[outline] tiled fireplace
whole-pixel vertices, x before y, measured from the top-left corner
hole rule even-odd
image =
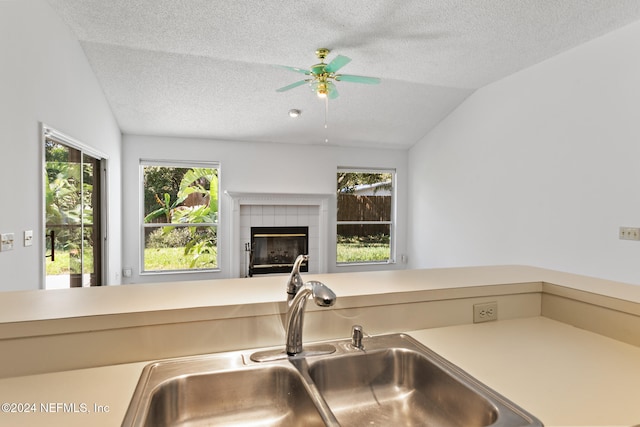
[[[232,201],[232,212],[231,217],[232,223],[230,240],[232,245],[231,250],[232,254],[231,261],[232,277],[249,277],[250,251],[252,247],[252,229],[269,227],[300,228],[308,228],[308,252],[309,256],[308,269],[309,273],[319,273],[327,271],[327,252],[328,218],[327,212],[330,195],[320,194],[287,194],[226,192]]]

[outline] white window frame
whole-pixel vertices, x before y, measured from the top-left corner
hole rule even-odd
[[[139,270],[141,276],[154,275],[207,273],[210,272],[220,272],[220,252],[219,239],[221,208],[222,199],[220,196],[220,180],[221,170],[220,163],[215,161],[196,161],[145,159],[140,159],[139,166],[139,222],[140,226],[139,247]],[[144,256],[145,246],[145,230],[148,228],[159,228],[158,224],[148,224],[144,222],[145,215],[144,196],[144,166],[186,168],[204,168],[217,169],[218,173],[218,209],[217,222],[211,223],[167,224],[161,226],[182,227],[215,227],[218,236],[216,248],[217,256],[217,266],[212,268],[200,268],[168,270],[145,270]]]
[[[372,168],[350,167],[338,167],[336,173],[336,180],[338,173],[361,173],[378,174],[387,173],[392,175],[391,192],[392,199],[391,204],[391,216],[390,221],[339,221],[337,218],[337,203],[335,212],[336,224],[335,231],[336,253],[335,263],[337,267],[377,265],[387,265],[396,263],[396,222],[397,200],[397,190],[396,186],[397,180],[397,170],[394,168]],[[337,255],[338,225],[349,225],[351,224],[387,224],[390,226],[389,259],[385,261],[380,261],[344,262],[338,262]]]

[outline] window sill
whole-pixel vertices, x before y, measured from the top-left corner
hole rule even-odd
[[[371,266],[375,266],[394,265],[397,263],[394,261],[388,260],[390,261],[374,261],[360,262],[340,263],[336,263],[336,267],[338,268],[343,267],[350,267]]]
[[[183,270],[178,270],[156,271],[144,271],[139,273],[140,276],[148,276],[171,275],[195,274],[202,273],[218,273],[222,272],[220,268],[214,268],[212,269],[205,269]]]

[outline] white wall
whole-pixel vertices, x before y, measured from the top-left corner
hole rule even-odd
[[[135,283],[234,277],[238,273],[230,271],[228,250],[230,246],[229,199],[223,191],[266,193],[335,194],[337,166],[396,168],[398,187],[398,249],[398,257],[406,252],[407,150],[360,149],[331,146],[266,143],[232,142],[181,138],[123,135],[123,229],[124,233],[123,268],[131,267],[133,271],[132,279],[123,279],[123,283]],[[178,160],[207,160],[220,162],[221,171],[220,184],[220,195],[221,228],[219,232],[219,257],[220,273],[203,273],[148,275],[140,276],[140,208],[139,161],[145,159]],[[329,236],[329,271],[350,271],[354,268],[335,266],[335,237]],[[329,222],[329,230],[335,230],[335,198],[333,198],[333,215]],[[375,269],[405,268],[404,264],[370,267]]]
[[[0,290],[40,289],[44,246],[44,232],[42,226],[42,170],[40,121],[108,155],[111,167],[108,185],[111,191],[109,202],[110,213],[109,282],[118,284],[121,258],[120,219],[120,152],[121,134],[99,85],[76,38],[43,0],[0,1],[0,163],[0,233],[15,233],[16,241],[14,251],[0,252]],[[33,230],[35,243],[32,247],[23,247],[22,235],[25,230]]]
[[[410,239],[411,265],[417,267],[505,264],[526,264],[640,284],[640,242],[618,240],[618,226],[640,226],[640,49],[640,23],[636,23],[574,49],[477,91],[435,129],[411,149],[409,155],[410,208],[409,219],[415,230]]]

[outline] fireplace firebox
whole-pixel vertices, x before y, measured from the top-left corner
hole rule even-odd
[[[308,227],[251,227],[251,237],[249,269],[249,276],[261,274],[282,273],[286,273],[290,271],[298,255],[308,253]],[[300,272],[308,272],[308,263],[304,262],[301,266]]]

